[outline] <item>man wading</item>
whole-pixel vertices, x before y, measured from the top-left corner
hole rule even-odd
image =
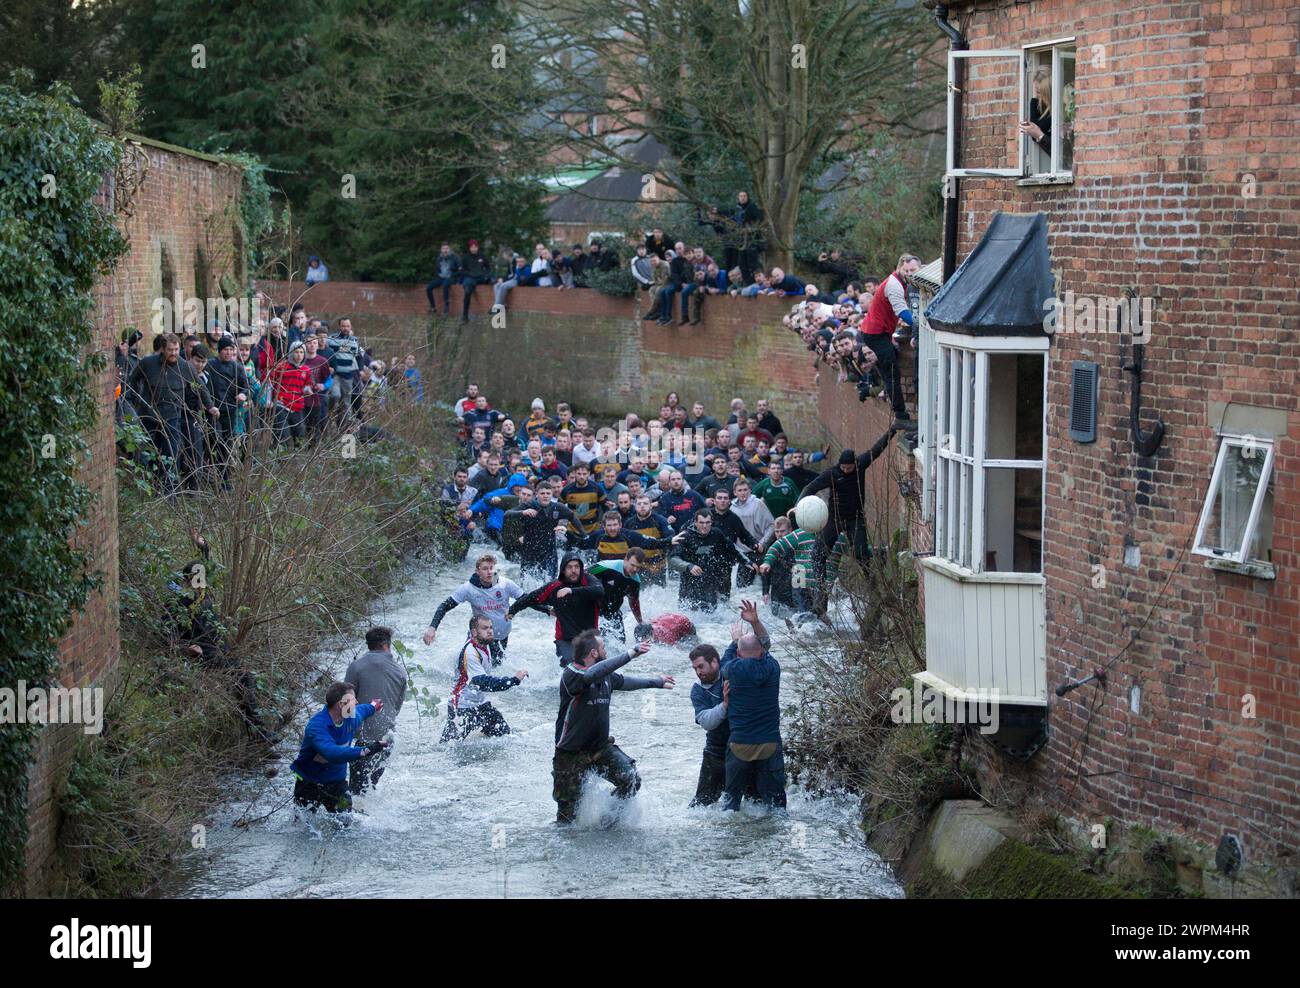
[[[770,637],[758,617],[756,603],[741,601],[740,617],[751,626],[749,632],[733,631],[733,641],[722,655],[721,668],[731,730],[725,756],[726,810],[737,810],[748,787],[755,786],[759,799],[767,805],[784,808],[786,804],[784,763],[780,730],[780,666],[768,652]]]
[[[361,747],[353,746],[352,741],[362,722],[383,708],[383,700],[377,699],[370,704],[357,704],[354,683],[336,681],[327,689],[324,707],[307,722],[299,754],[289,767],[297,779],[293,798],[297,805],[309,808],[323,807],[328,813],[345,812],[353,808],[347,781],[347,763],[372,756],[389,746],[383,741],[372,741]]]
[[[492,692],[503,692],[521,684],[528,675],[527,669],[520,669],[512,677],[494,677],[488,672],[494,663],[490,647],[493,639],[493,621],[486,615],[471,617],[468,639],[458,655],[455,669],[456,681],[449,702],[447,722],[441,740],[463,739],[477,729],[490,738],[511,733],[510,729],[502,714],[495,708],[484,694]]]
[[[393,657],[391,649],[392,629],[387,627],[373,627],[366,634],[367,653],[354,660],[348,667],[344,678],[362,694],[378,698],[375,715],[363,721],[356,735],[364,744],[381,741],[390,743],[372,757],[353,761],[349,767],[349,789],[355,795],[361,795],[366,788],[377,785],[392,751],[391,738],[407,689],[406,669]]]
[[[614,690],[626,691],[650,688],[672,689],[674,677],[666,675],[645,678],[622,675],[617,670],[650,649],[650,643],[639,643],[631,651],[607,659],[604,642],[594,631],[585,631],[573,641],[573,661],[563,667],[559,692],[560,701],[556,724],[556,748],[553,760],[553,796],[557,804],[557,824],[568,824],[574,821],[584,773],[592,771],[614,784],[617,797],[627,799],[639,791],[640,783],[634,761],[618,748],[610,734],[610,700]]]

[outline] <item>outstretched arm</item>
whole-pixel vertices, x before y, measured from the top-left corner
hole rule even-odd
[[[857,466],[860,470],[865,468],[884,452],[895,430],[891,427],[876,442],[871,449],[860,455],[857,459]]]

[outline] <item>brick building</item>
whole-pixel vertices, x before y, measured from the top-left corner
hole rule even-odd
[[[953,252],[947,284],[927,300],[919,357],[921,444],[913,463],[924,491],[912,534],[921,559],[927,622],[927,685],[957,698],[996,688],[1002,697],[1003,731],[976,744],[984,790],[1058,811],[1088,837],[1100,825],[1115,848],[1139,826],[1176,839],[1189,879],[1211,894],[1293,893],[1300,796],[1300,501],[1294,479],[1300,466],[1300,152],[1296,49],[1300,9],[1288,2],[1140,4],[979,0],[935,11],[951,28],[947,244]],[[1100,669],[1105,679],[1055,693]]]

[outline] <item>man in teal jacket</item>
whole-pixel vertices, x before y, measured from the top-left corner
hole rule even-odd
[[[384,708],[380,698],[366,704],[357,704],[354,684],[336,681],[327,690],[324,707],[307,722],[299,754],[290,767],[297,780],[293,798],[297,805],[309,808],[323,807],[329,813],[350,811],[353,806],[347,783],[348,763],[373,756],[388,747],[389,741],[376,740],[359,747],[351,743],[362,721]]]

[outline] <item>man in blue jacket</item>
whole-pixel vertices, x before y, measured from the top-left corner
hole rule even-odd
[[[726,810],[737,810],[748,786],[753,785],[765,805],[784,808],[786,804],[784,763],[780,731],[780,666],[769,653],[770,637],[758,617],[757,604],[743,599],[739,608],[742,620],[750,625],[750,631],[742,633],[740,624],[733,632],[733,641],[722,655],[721,670],[730,728],[725,758]]]
[[[357,704],[354,684],[336,681],[327,689],[324,707],[307,722],[299,754],[289,767],[297,779],[293,798],[297,805],[309,808],[323,807],[329,813],[344,812],[352,810],[352,800],[347,781],[348,763],[370,757],[387,748],[389,741],[372,740],[363,746],[353,746],[352,741],[362,722],[383,708],[383,700],[377,699],[368,704]]]

